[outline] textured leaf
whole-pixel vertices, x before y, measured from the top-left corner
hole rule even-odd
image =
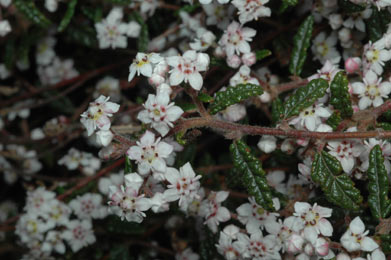
[[[33,0],[14,0],[13,3],[20,12],[22,13],[30,20],[34,23],[42,27],[46,28],[52,23],[49,19],[45,17],[43,13],[38,9]]]
[[[98,44],[95,31],[88,27],[84,26],[77,26],[69,25],[67,30],[66,31],[68,39],[74,42],[76,42],[87,47],[93,48],[97,48]]]
[[[256,55],[256,60],[258,61],[263,59],[271,55],[273,53],[270,50],[266,49],[261,49],[263,50],[259,50],[255,51]]]
[[[284,113],[284,107],[282,101],[278,98],[276,98],[272,103],[272,121],[274,122],[278,122],[280,120]]]
[[[211,114],[215,114],[220,111],[231,105],[235,104],[239,102],[247,99],[253,96],[262,95],[263,91],[261,86],[252,84],[241,84],[234,86],[229,86],[225,91],[221,91],[217,92],[213,103],[211,104],[210,109]]]
[[[298,0],[282,0],[282,3],[279,9],[279,13],[283,13],[288,7],[290,7],[294,6],[298,4]]]
[[[391,202],[388,197],[389,187],[389,181],[388,177],[387,172],[384,165],[384,160],[380,146],[376,145],[377,146],[373,147],[369,155],[369,167],[367,173],[369,182],[368,185],[369,194],[368,199],[368,203],[371,210],[372,215],[377,219],[384,218],[390,213],[391,207]]]
[[[125,155],[125,168],[124,173],[127,174],[132,173],[134,172],[134,168],[132,162],[127,155],[126,157]]]
[[[330,89],[331,93],[330,102],[334,107],[334,108],[338,109],[340,113],[343,118],[351,117],[353,113],[353,111],[350,96],[348,89],[348,85],[349,83],[345,73],[343,71],[339,71],[335,76],[333,80],[330,85]]]
[[[300,88],[295,92],[291,95],[284,105],[284,118],[288,118],[292,116],[298,115],[302,110],[314,104],[317,99],[324,96],[329,85],[327,81],[323,79],[315,79],[311,81],[305,86]]]
[[[344,11],[342,12],[348,13],[352,13],[364,11],[366,7],[363,5],[354,4],[354,3],[349,0],[338,0],[338,6]]]
[[[354,182],[350,179],[348,175],[342,171],[341,165],[339,161],[331,155],[326,152],[322,151],[321,153],[317,153],[314,160],[312,165],[311,176],[314,182],[320,185],[321,188],[325,194],[327,199],[331,202],[345,209],[355,210],[359,210],[359,205],[362,201],[362,197],[359,190],[354,186]]]
[[[202,101],[202,102],[209,103],[213,101],[213,97],[212,97],[206,93],[200,92],[198,95],[198,99]]]
[[[326,121],[327,124],[332,127],[334,131],[335,131],[340,123],[341,123],[342,119],[340,113],[337,111],[333,113]]]
[[[372,42],[374,42],[380,39],[387,30],[388,28],[388,24],[390,23],[391,19],[391,15],[387,10],[383,10],[379,11],[376,7],[372,7],[372,14],[370,18],[366,20],[366,26],[369,38]]]
[[[290,73],[296,75],[300,75],[303,66],[307,55],[307,50],[310,45],[310,41],[312,34],[314,19],[312,15],[309,15],[300,26],[298,31],[294,37],[294,46],[292,52],[290,61],[289,68]]]
[[[387,255],[387,254],[391,254],[391,234],[384,234],[379,236],[381,241],[381,248],[383,252]]]
[[[264,170],[262,169],[262,165],[260,161],[252,154],[250,149],[244,142],[239,140],[231,144],[230,147],[231,156],[234,164],[234,167],[240,171],[242,175],[242,181],[244,185],[247,189],[249,194],[255,197],[256,202],[264,208],[271,211],[274,210],[272,199],[273,198],[271,188],[268,186]]]
[[[71,20],[74,14],[75,10],[78,0],[71,0],[68,4],[68,6],[65,14],[59,25],[58,30],[60,32],[64,31],[66,27],[67,27]]]

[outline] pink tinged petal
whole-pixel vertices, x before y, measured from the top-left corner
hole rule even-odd
[[[372,104],[372,102],[370,98],[366,96],[362,97],[359,101],[359,105],[358,103],[360,110],[364,110]]]
[[[164,173],[166,170],[166,161],[165,163],[164,159],[160,158],[155,158],[152,162],[151,164],[153,171],[162,172]]]
[[[308,226],[304,228],[304,237],[309,241],[315,241],[318,237],[318,233],[315,227],[313,226]]]
[[[147,130],[143,136],[141,137],[140,142],[143,146],[152,146],[154,144],[155,140],[155,135],[151,132]]]
[[[147,162],[146,161],[142,161],[142,162],[138,164],[138,173],[141,175],[145,175],[149,174],[151,169],[151,165]]]
[[[141,160],[141,156],[143,153],[142,149],[138,146],[133,146],[129,148],[127,152],[127,157],[128,155],[129,159],[139,161]]]
[[[200,73],[196,72],[194,72],[188,76],[189,82],[189,83],[193,89],[198,90],[200,90],[202,87],[203,83],[203,79]]]
[[[349,229],[355,234],[360,234],[364,233],[365,229],[365,226],[362,220],[358,216],[352,220],[349,226]]]
[[[179,119],[184,112],[179,106],[171,106],[167,111],[167,117],[168,121],[173,122]]]
[[[160,142],[157,146],[157,150],[159,157],[166,158],[173,152],[173,146],[169,144],[164,142]]]
[[[368,237],[364,237],[361,241],[361,250],[365,251],[370,252],[374,250],[380,246],[373,240],[374,239]]]
[[[151,77],[152,75],[152,65],[148,63],[148,64],[143,65],[140,69],[140,73],[145,76],[147,77]]]
[[[182,60],[182,57],[176,56],[170,56],[172,57],[168,57],[167,56],[166,61],[169,66],[176,67],[179,65]]]
[[[318,225],[320,232],[323,236],[332,236],[333,230],[333,228],[331,224],[327,219],[323,218],[319,220]]]
[[[110,119],[106,116],[102,115],[96,122],[98,127],[99,128],[103,130],[109,130],[109,129],[111,125]]]
[[[170,79],[170,85],[174,86],[178,85],[183,82],[184,78],[185,78],[183,73],[176,69],[174,69],[170,76],[169,81]]]

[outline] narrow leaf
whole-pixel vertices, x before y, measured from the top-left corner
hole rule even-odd
[[[292,52],[290,61],[289,68],[290,73],[296,75],[300,75],[303,66],[307,55],[307,50],[310,45],[310,41],[312,34],[314,19],[312,15],[309,15],[300,26],[298,31],[294,37],[294,46]]]
[[[215,114],[220,111],[231,105],[235,104],[239,102],[247,99],[253,96],[262,95],[263,91],[261,86],[252,84],[241,84],[234,86],[229,86],[225,91],[221,91],[217,92],[213,103],[211,104],[210,109],[211,114]]]
[[[81,9],[82,13],[88,17],[90,19],[96,23],[100,21],[101,21],[103,13],[102,8],[98,7],[94,7],[82,6]]]
[[[391,202],[388,197],[389,187],[389,181],[388,177],[387,172],[384,165],[384,160],[380,146],[376,145],[377,146],[373,147],[369,155],[369,167],[367,173],[369,181],[368,186],[369,194],[368,199],[368,203],[371,210],[372,215],[377,219],[384,218],[389,214],[390,206]]]
[[[368,33],[369,39],[373,42],[374,42],[380,39],[383,35],[383,34],[387,32],[388,26],[388,25],[391,21],[391,17],[390,13],[386,10],[381,10],[380,12],[377,8],[373,7],[372,8],[372,14],[370,18],[366,20],[366,26]]]
[[[343,11],[344,12],[350,14],[348,13],[353,13],[360,12],[364,11],[366,7],[365,5],[360,5],[356,4],[349,0],[338,0],[338,5]]]
[[[202,101],[202,102],[209,103],[213,101],[213,97],[212,97],[206,93],[200,92],[198,95],[198,99]]]
[[[250,148],[242,141],[236,141],[230,145],[230,149],[231,155],[235,168],[239,170],[243,174],[242,181],[244,185],[247,189],[249,194],[254,197],[257,203],[266,209],[271,211],[274,210],[272,198],[273,198],[271,188],[268,186],[264,170],[262,169],[262,165],[260,161],[252,154]]]
[[[333,80],[330,85],[330,89],[331,93],[330,102],[335,108],[339,110],[340,113],[343,118],[351,117],[353,113],[353,111],[350,96],[348,89],[348,85],[349,83],[345,73],[343,71],[339,71],[335,76]]]
[[[141,52],[146,52],[148,48],[149,38],[148,26],[147,25],[144,20],[138,12],[133,12],[133,17],[137,23],[138,22],[141,26],[141,29],[140,34],[138,38],[138,51]]]
[[[22,13],[30,20],[34,23],[42,27],[47,28],[51,23],[44,15],[36,6],[33,0],[14,0],[13,2],[17,9]]]
[[[294,6],[298,4],[298,0],[282,0],[282,3],[279,9],[279,13],[283,13],[288,7],[290,7]]]
[[[354,186],[354,182],[350,179],[348,175],[342,171],[341,165],[339,161],[331,155],[324,151],[316,154],[312,165],[311,176],[314,182],[320,185],[321,189],[325,194],[327,199],[331,202],[345,209],[355,210],[359,210],[359,205],[362,201],[362,197],[359,190]]]
[[[273,53],[270,50],[266,49],[261,49],[263,50],[259,50],[255,51],[256,55],[256,60],[258,61],[263,59],[271,55]]]
[[[272,103],[272,121],[274,122],[278,122],[280,120],[284,113],[284,107],[282,101],[278,98],[276,98]]]
[[[60,32],[64,31],[66,27],[67,27],[71,20],[74,14],[75,10],[78,0],[71,0],[68,4],[68,6],[65,14],[58,28],[59,33]]]
[[[324,96],[329,85],[327,81],[323,79],[315,79],[311,81],[306,86],[299,88],[296,92],[291,95],[284,105],[284,118],[288,118],[292,116],[298,115],[302,110],[314,104],[317,99]]]

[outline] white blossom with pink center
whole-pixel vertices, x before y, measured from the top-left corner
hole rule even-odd
[[[208,199],[203,200],[200,207],[199,212],[200,215],[205,218],[205,223],[211,229],[213,233],[216,233],[218,226],[220,222],[225,222],[229,220],[231,216],[229,210],[220,204],[228,198],[229,192],[223,191],[216,192],[212,191],[207,198]]]
[[[82,248],[94,243],[96,240],[92,228],[92,224],[90,220],[89,220],[83,219],[85,220],[74,220],[70,221],[67,225],[67,229],[62,233],[62,238],[66,240],[69,244],[70,245],[73,252],[77,252],[78,251]]]
[[[225,49],[227,57],[231,57],[235,54],[237,55],[249,53],[251,52],[251,47],[249,43],[256,34],[256,30],[248,27],[243,27],[237,22],[233,21],[227,28],[224,34],[221,38],[219,44]]]

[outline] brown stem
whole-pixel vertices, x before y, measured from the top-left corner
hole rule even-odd
[[[197,107],[197,109],[199,113],[202,117],[210,117],[210,115],[207,111],[202,102],[198,99],[197,94],[197,93],[193,88],[189,87],[187,88],[185,88],[186,93],[191,97],[193,102]]]

